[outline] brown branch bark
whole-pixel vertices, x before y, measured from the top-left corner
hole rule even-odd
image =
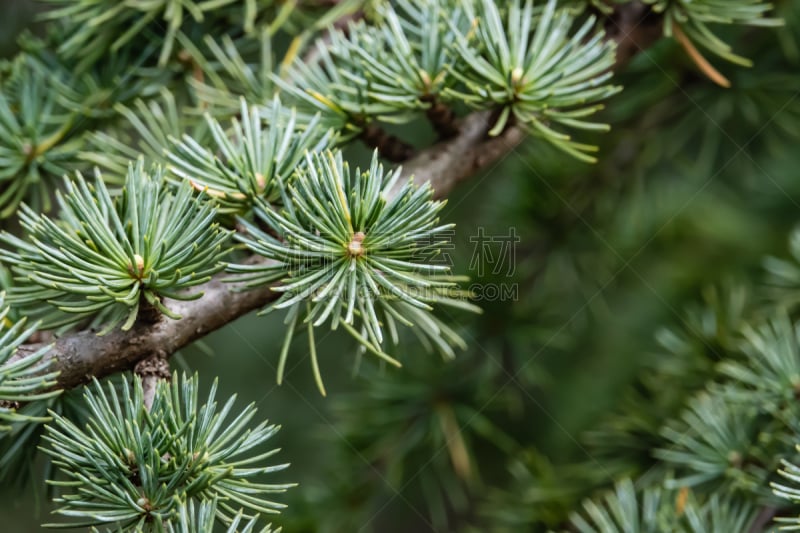
[[[149,412],[152,408],[158,385],[160,381],[169,381],[171,378],[170,368],[168,360],[168,355],[164,351],[152,354],[148,357],[140,360],[134,367],[135,374],[140,376],[143,394],[143,404]]]
[[[170,355],[197,339],[254,310],[266,306],[280,295],[267,287],[244,291],[241,284],[221,282],[225,275],[219,275],[198,289],[205,293],[201,299],[190,301],[164,300],[165,305],[183,318],[178,321],[163,317],[153,324],[137,323],[127,332],[117,330],[99,338],[94,331],[81,331],[57,338],[46,357],[59,372],[58,388],[74,388],[94,378],[133,368],[141,360],[156,354]],[[486,135],[491,125],[490,112],[478,112],[465,117],[459,125],[459,133],[456,137],[437,143],[409,160],[404,167],[403,176],[413,176],[416,184],[430,183],[439,199],[444,197],[460,182],[495,163],[511,151],[524,137],[523,131],[513,126],[493,139]],[[615,70],[624,66],[631,57],[660,38],[660,23],[656,25],[648,8],[639,2],[615,6],[614,14],[606,25],[608,38],[618,42],[618,58]],[[22,345],[11,361],[30,355],[42,346],[40,342]]]
[[[97,336],[95,331],[82,331],[66,335],[57,339],[46,356],[60,372],[57,385],[62,388],[72,388],[87,382],[93,377],[101,377],[117,372],[130,369],[140,360],[157,353],[172,354],[182,347],[237,318],[265,305],[278,296],[268,286],[249,291],[238,292],[243,288],[240,284],[223,283],[221,274],[202,286],[204,297],[193,301],[164,300],[165,305],[183,317],[176,321],[163,316],[154,324],[137,324],[128,331],[115,330],[104,336]],[[11,361],[34,353],[42,344],[22,344]]]

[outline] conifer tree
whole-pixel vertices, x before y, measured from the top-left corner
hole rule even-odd
[[[30,10],[28,24],[9,19],[15,38],[0,65],[0,471],[0,515],[13,531],[33,527],[133,532],[268,531],[639,532],[755,532],[800,530],[800,232],[797,228],[800,98],[800,7],[795,0],[86,0],[40,0],[10,4]],[[45,496],[31,519],[20,501]]]

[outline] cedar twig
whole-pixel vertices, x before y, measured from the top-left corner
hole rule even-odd
[[[222,279],[230,275],[220,274],[198,288],[205,293],[200,299],[187,301],[164,299],[164,305],[184,318],[179,320],[163,319],[153,324],[137,323],[128,331],[115,330],[99,338],[91,329],[60,336],[45,357],[59,373],[57,387],[65,389],[74,388],[91,380],[134,367],[140,361],[157,353],[167,357],[197,339],[256,309],[262,308],[281,295],[265,285],[248,291],[242,283],[223,283]],[[487,132],[490,127],[489,112],[476,112],[459,121],[459,134],[455,137],[438,143],[417,154],[404,165],[403,175],[407,180],[412,174],[417,185],[427,183],[433,187],[437,198],[445,198],[457,184],[482,170],[489,168],[512,150],[525,136],[519,127],[511,127],[495,138],[487,138]],[[612,28],[608,26],[607,37],[618,43],[615,70],[622,68],[633,55],[655,42],[662,33],[648,8],[638,1],[615,6]],[[43,346],[39,343],[29,343],[19,347],[11,362],[32,354]]]
[[[169,364],[166,353],[160,351],[150,356],[141,360],[136,364],[134,370],[135,374],[141,378],[144,404],[146,409],[151,410],[158,384],[161,380],[169,381],[171,377]]]
[[[456,115],[452,108],[438,100],[435,95],[427,95],[420,100],[430,105],[426,110],[426,117],[438,134],[441,141],[455,137],[459,133],[459,129]]]
[[[400,163],[408,160],[414,155],[414,148],[410,145],[397,137],[386,132],[383,128],[373,123],[364,127],[360,139],[370,148],[377,149],[380,156],[394,163]]]

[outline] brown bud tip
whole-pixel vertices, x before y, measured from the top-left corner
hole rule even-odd
[[[141,279],[144,270],[145,264],[143,257],[138,254],[134,254],[133,262],[128,264],[128,271],[131,276]]]
[[[420,69],[418,72],[420,77],[423,84],[426,88],[430,88],[432,84],[432,81],[428,73],[424,70]]]
[[[521,80],[523,75],[523,71],[521,67],[517,67],[512,70],[511,75],[511,81],[513,85],[515,85],[519,84]]]
[[[363,255],[364,249],[362,245],[365,235],[363,232],[356,232],[353,236],[351,241],[347,247],[349,253],[353,256],[357,257]]]

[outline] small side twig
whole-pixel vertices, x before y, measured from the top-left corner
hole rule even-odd
[[[368,146],[372,148],[377,149],[380,156],[392,162],[398,163],[406,161],[412,158],[414,154],[414,148],[410,145],[397,137],[388,133],[378,125],[370,124],[364,128],[360,137],[363,142]]]
[[[437,99],[435,95],[428,95],[420,99],[425,103],[430,104],[426,111],[426,117],[433,127],[439,136],[440,141],[455,137],[460,131],[456,114],[451,108]]]
[[[607,38],[617,43],[616,53],[617,57],[614,70],[618,71],[630,62],[632,58],[651,46],[663,36],[663,16],[653,11],[650,5],[646,4],[639,0],[633,0],[624,4],[615,4],[612,13],[606,16],[601,14]]]
[[[0,400],[0,409],[18,410],[21,406],[21,403],[19,401],[11,400]]]
[[[766,530],[767,526],[771,523],[777,514],[779,510],[776,506],[767,505],[760,510],[749,531],[749,533],[760,533]]]
[[[130,369],[132,365],[158,351],[171,354],[195,340],[254,310],[273,302],[279,295],[271,285],[249,288],[241,282],[222,282],[229,275],[222,273],[196,289],[205,293],[200,300],[179,300],[165,299],[164,304],[172,311],[184,318],[180,320],[160,320],[154,324],[136,323],[129,331],[115,330],[104,336],[97,336],[94,331],[85,329],[58,337],[44,360],[51,363],[50,369],[59,370],[58,387],[68,389],[84,384],[91,379]],[[482,111],[471,114],[459,120],[460,133],[455,137],[422,150],[404,164],[402,177],[407,180],[412,174],[416,184],[429,183],[434,189],[436,198],[443,199],[461,182],[481,171],[486,171],[514,149],[525,135],[519,127],[510,127],[496,137],[487,138],[491,112]],[[661,37],[662,19],[639,1],[616,5],[613,18],[608,18],[607,38],[618,43],[615,70],[621,69],[635,55]],[[20,346],[9,363],[31,356],[44,346],[40,343],[31,341]],[[389,197],[396,193],[403,180],[398,180],[398,189],[389,192]],[[267,261],[255,257],[254,262]]]
[[[163,315],[161,311],[156,306],[152,304],[142,295],[140,298],[138,314],[136,318],[137,322],[146,325],[152,325],[157,323],[162,319]]]
[[[169,381],[171,377],[169,363],[167,357],[169,355],[163,352],[159,352],[139,361],[134,368],[134,373],[141,378],[143,393],[143,397],[145,408],[149,411],[152,407],[158,383],[161,380]]]

